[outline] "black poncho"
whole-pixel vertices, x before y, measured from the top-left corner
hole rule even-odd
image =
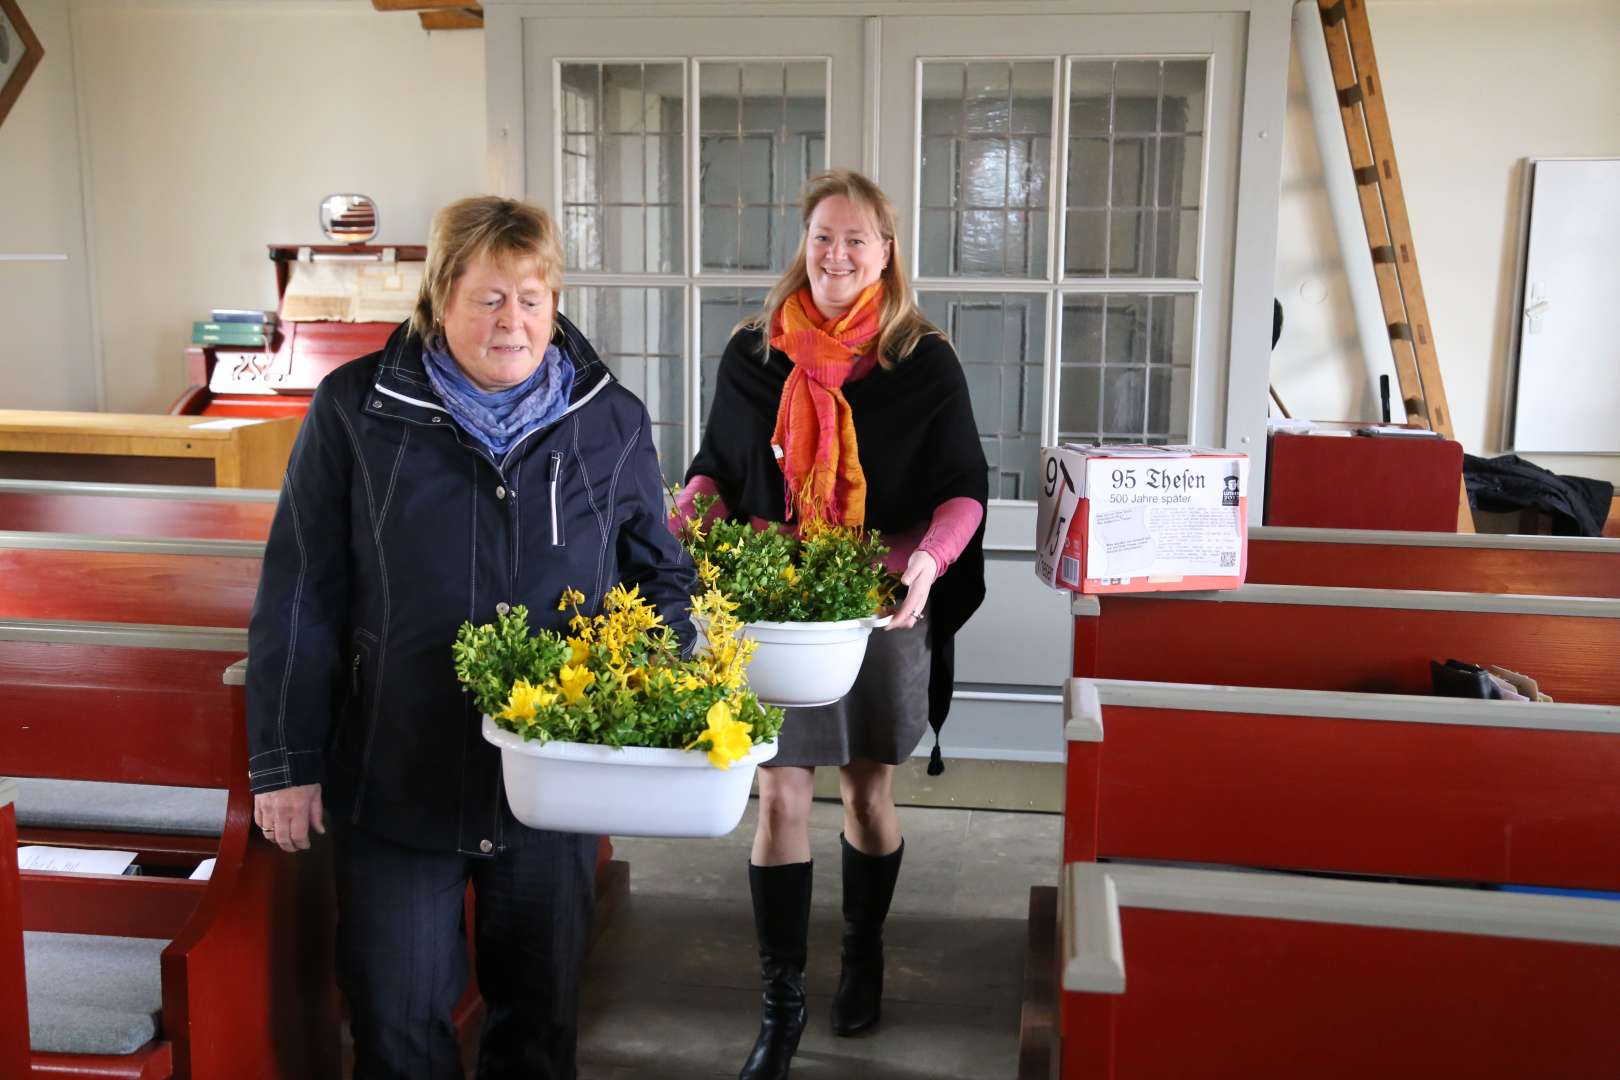
[[[936,508],[951,498],[969,497],[986,506],[989,472],[974,420],[966,379],[953,349],[943,337],[929,336],[892,369],[876,368],[864,378],[842,387],[851,409],[867,489],[865,526],[883,532],[899,532],[927,524]],[[792,369],[792,360],[775,348],[762,360],[762,334],[756,330],[741,330],[729,342],[718,369],[714,399],[698,453],[687,473],[712,477],[731,515],[744,521],[751,516],[782,522],[785,510],[784,480],[770,445],[784,382]],[[954,635],[983,601],[984,591],[983,520],[971,541],[933,586],[930,597],[932,667],[929,690],[929,720],[937,735],[948,713],[954,680]]]

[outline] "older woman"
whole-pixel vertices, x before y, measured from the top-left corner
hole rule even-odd
[[[435,216],[417,311],[380,352],[340,367],[322,382],[298,437],[269,539],[250,631],[248,718],[256,822],[271,841],[290,852],[310,847],[310,834],[332,828],[339,904],[338,976],[351,1008],[357,1077],[460,1077],[460,1050],[450,1015],[467,982],[462,900],[470,879],[476,896],[477,978],[487,1009],[479,1066],[480,1077],[574,1077],[578,987],[592,905],[597,837],[531,830],[514,820],[504,795],[498,752],[481,738],[479,718],[454,676],[449,647],[462,620],[485,622],[521,603],[538,625],[562,625],[557,602],[565,586],[580,589],[593,607],[616,582],[638,585],[686,641],[693,633],[686,606],[695,575],[682,549],[665,531],[662,485],[646,408],[607,373],[583,335],[556,311],[563,261],[557,228],[543,210],[490,196],[457,201]]]
[[[953,636],[984,597],[982,534],[988,477],[963,371],[950,343],[916,309],[896,248],[894,208],[876,185],[857,173],[837,169],[810,179],[801,202],[805,233],[791,267],[769,294],[763,313],[737,330],[723,356],[702,448],[690,468],[680,510],[689,515],[697,494],[719,495],[718,511],[773,522],[812,518],[879,528],[891,547],[890,564],[909,589],[885,635],[874,636],[855,686],[845,700],[828,707],[789,710],[776,757],[760,774],[760,811],[749,871],[765,990],[761,1030],[741,1077],[785,1077],[806,1018],[803,980],[812,876],[808,824],[815,766],[838,766],[844,811],[842,972],[832,1009],[832,1029],[841,1036],[864,1031],[879,1020],[883,971],[882,928],[896,884],[904,844],[891,792],[894,767],[910,756],[931,721],[937,728],[950,704]]]

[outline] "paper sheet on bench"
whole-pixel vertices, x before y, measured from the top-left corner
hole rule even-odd
[[[201,861],[189,876],[190,880],[209,880],[216,864],[217,858],[209,858]]]
[[[122,875],[136,857],[136,852],[123,851],[63,848],[39,845],[29,845],[18,847],[18,869],[24,871],[43,871],[115,875]]]

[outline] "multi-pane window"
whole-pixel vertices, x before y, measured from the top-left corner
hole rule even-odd
[[[1041,440],[1041,410],[1046,328],[1046,295],[1035,293],[924,292],[919,298],[924,315],[949,335],[962,361],[990,474],[990,498],[1034,499],[1029,478],[1036,476]]]
[[[673,481],[683,475],[713,396],[715,370],[734,325],[761,307],[769,281],[786,268],[801,239],[797,201],[805,179],[827,166],[829,61],[772,59],[711,61],[695,59],[663,61],[560,61],[558,67],[561,118],[557,149],[567,280],[561,308],[590,337],[613,374],[644,401],[651,415],[664,475]],[[690,319],[697,319],[694,356]],[[696,185],[685,181],[695,163]]]
[[[1097,293],[1067,295],[1063,302],[1058,436],[1061,441],[1166,443],[1185,441],[1195,329],[1195,296],[1184,294],[1149,294]]]
[[[924,312],[950,334],[964,365],[989,466],[992,498],[1032,499],[1042,432],[1063,441],[1164,443],[1187,440],[1200,293],[1199,243],[1208,59],[922,60],[916,140],[920,166],[915,207],[919,291]]]
[[[666,63],[567,63],[562,65],[562,212],[567,266],[576,271],[646,272],[681,272],[684,268],[683,213],[683,110],[684,64]]]
[[[1070,78],[1064,271],[1070,277],[1193,278],[1196,273],[1206,61],[1078,60],[1070,64]]]
[[[765,271],[784,268],[796,249],[799,237],[798,195],[806,177],[825,167],[827,62],[795,61],[704,62],[699,63],[699,180],[701,215],[701,266],[706,271]]]
[[[617,378],[646,404],[652,419],[659,458],[667,476],[683,472],[687,457],[685,446],[684,401],[686,383],[682,327],[683,294],[680,288],[570,286],[564,288],[562,307],[595,347],[600,357]]]
[[[1046,277],[1054,67],[1051,61],[990,62],[929,62],[924,65],[920,108],[922,132],[919,273],[928,276]]]
[[[746,318],[760,311],[765,303],[766,289],[703,288],[700,292],[699,316],[700,326],[700,424],[706,422],[712,407],[719,364],[734,329]]]

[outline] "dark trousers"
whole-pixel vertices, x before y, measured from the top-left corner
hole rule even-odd
[[[509,819],[505,832],[506,848],[491,860],[411,849],[340,822],[334,832],[339,921],[337,940],[338,978],[350,1007],[355,1056],[354,1080],[440,1080],[463,1077],[460,1050],[451,1015],[468,982],[463,898],[469,879],[474,887],[477,978],[487,1010],[477,1069],[478,1080],[574,1080],[579,988],[593,905],[597,837],[530,830]]]

